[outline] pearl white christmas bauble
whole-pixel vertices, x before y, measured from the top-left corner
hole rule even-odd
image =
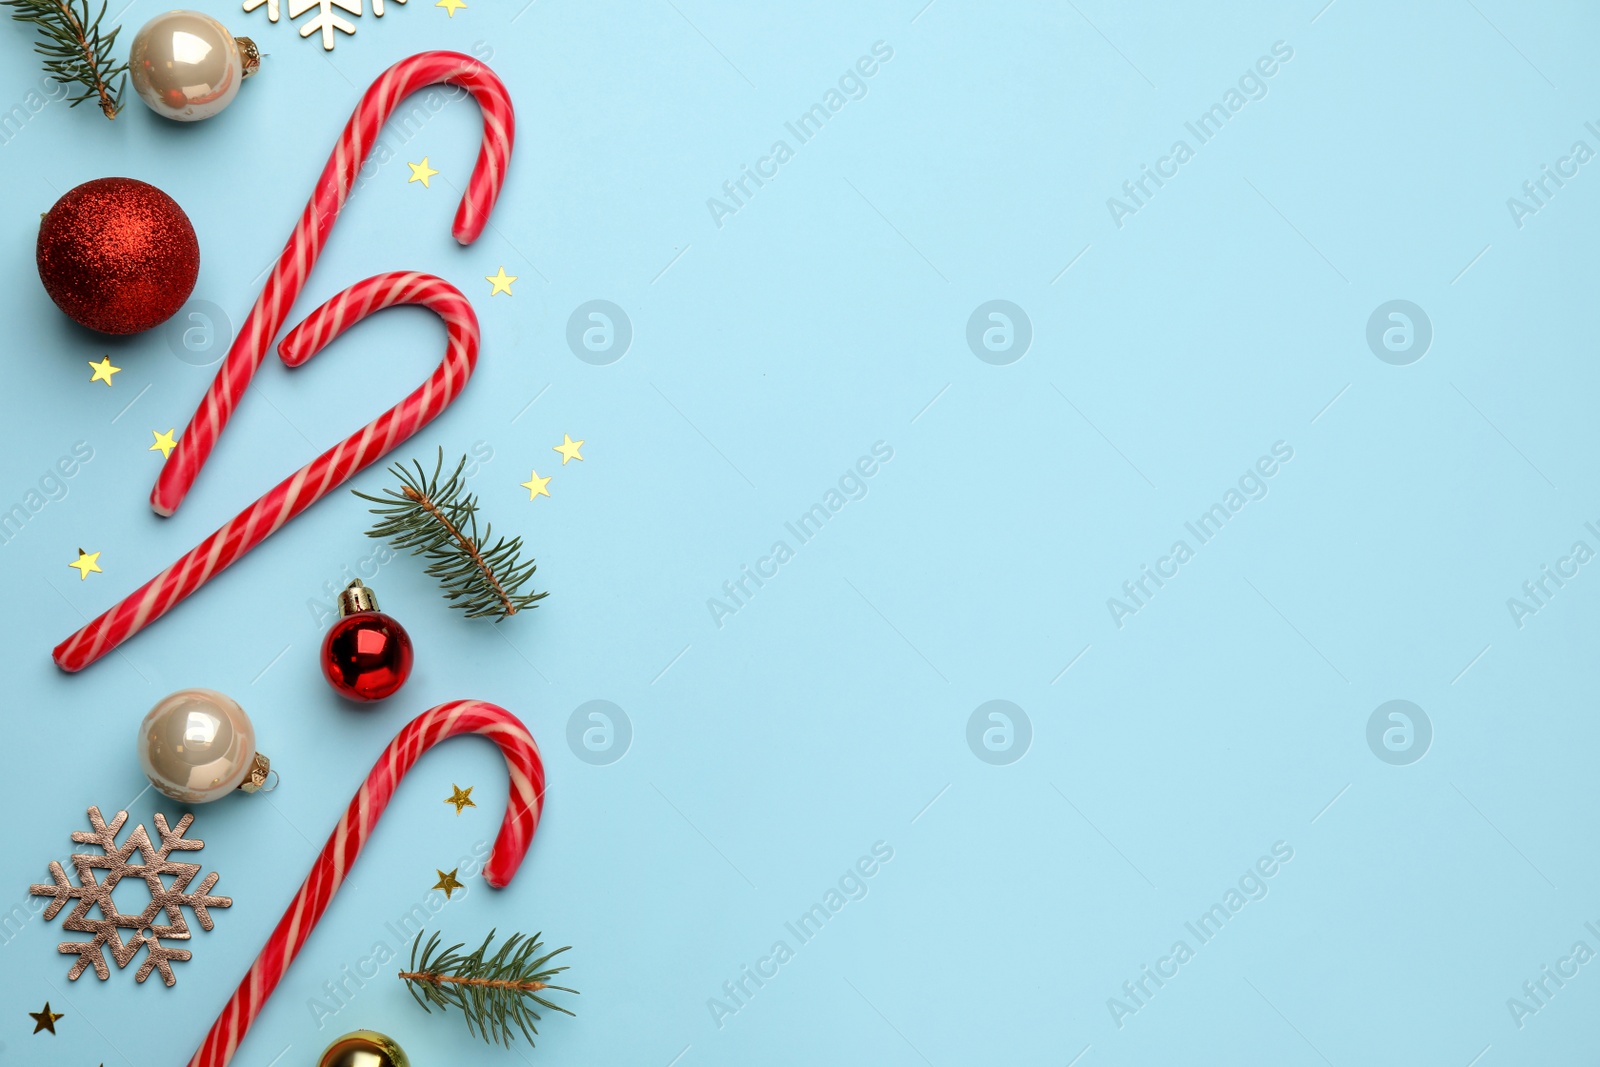
[[[177,691],[157,703],[140,724],[138,742],[140,764],[153,786],[168,797],[191,804],[213,801],[241,787],[254,792],[267,776],[266,759],[257,755],[254,727],[242,708],[232,699],[214,690],[196,688]]]
[[[260,55],[252,40],[234,37],[218,20],[199,12],[175,10],[154,17],[139,31],[132,43],[129,62],[130,78],[139,97],[159,115],[177,121],[196,121],[216,115],[231,103],[244,79],[259,68]]]

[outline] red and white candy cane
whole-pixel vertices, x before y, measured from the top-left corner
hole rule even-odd
[[[157,576],[58,645],[52,654],[57,665],[67,671],[80,671],[145,627],[322,497],[370,465],[435,418],[458,395],[475,368],[480,343],[477,318],[469,302],[454,286],[432,275],[410,272],[389,272],[355,284],[321,306],[286,336],[279,348],[282,360],[291,367],[303,364],[346,329],[380,309],[405,303],[426,306],[444,320],[448,336],[445,357],[431,376],[410,395],[365,427],[301,468]]]
[[[172,515],[186,496],[303,288],[383,126],[404,99],[420,89],[439,84],[461,85],[477,99],[483,116],[483,139],[478,159],[455,216],[452,233],[461,244],[470,244],[480,236],[503,186],[513,146],[515,123],[510,97],[501,80],[480,61],[459,53],[435,50],[407,58],[392,66],[367,90],[345,128],[302,215],[212,383],[169,458],[164,463],[150,502],[157,514]]]
[[[540,817],[544,793],[544,773],[536,742],[516,716],[491,703],[466,700],[447,703],[429,710],[408,725],[385,750],[333,832],[307,878],[265,946],[192,1059],[188,1067],[224,1067],[314,928],[351,868],[402,777],[425,751],[445,738],[468,732],[484,735],[501,747],[511,776],[507,812],[483,874],[493,888],[504,888],[516,873],[526,853]]]

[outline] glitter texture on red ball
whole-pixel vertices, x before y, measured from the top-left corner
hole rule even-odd
[[[60,309],[80,325],[106,334],[123,335],[145,331],[165,321],[178,311],[194,289],[199,267],[199,247],[191,222],[177,203],[160,189],[136,179],[113,177],[86,182],[65,194],[42,220],[37,245],[37,263],[43,286]]]

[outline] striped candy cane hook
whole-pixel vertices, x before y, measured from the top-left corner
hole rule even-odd
[[[450,284],[429,274],[391,271],[356,284],[323,304],[285,338],[280,347],[281,358],[292,367],[307,361],[343,331],[378,310],[400,304],[424,305],[442,317],[447,329],[447,348],[441,364],[420,387],[377,419],[301,468],[161,573],[58,645],[52,654],[57,665],[68,672],[81,670],[148,625],[318,500],[381,457],[431,421],[455,399],[474,370],[480,345],[477,319],[468,299]]]
[[[151,506],[160,515],[173,515],[189,491],[304,286],[384,124],[407,96],[438,83],[462,86],[478,100],[483,118],[483,139],[478,159],[454,219],[453,234],[463,246],[479,238],[504,184],[514,141],[515,119],[509,95],[501,81],[480,61],[459,53],[434,50],[398,62],[381,75],[365,93],[339,139],[314,192],[210,387],[165,464],[151,495]]]
[[[478,733],[495,742],[503,752],[511,778],[506,815],[483,874],[493,888],[503,888],[511,881],[525,856],[540,817],[544,793],[544,771],[536,743],[519,719],[494,704],[476,701],[455,701],[430,709],[407,726],[385,750],[333,832],[307,878],[262,951],[191,1060],[188,1067],[226,1067],[246,1033],[316,925],[357,858],[400,781],[424,752],[443,739],[462,733]]]

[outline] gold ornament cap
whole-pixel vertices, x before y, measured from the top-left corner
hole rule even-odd
[[[391,1038],[381,1033],[368,1030],[360,1030],[339,1037],[325,1050],[317,1062],[317,1067],[410,1067],[410,1061],[399,1045]]]
[[[261,63],[261,54],[255,42],[250,37],[235,37],[234,41],[238,48],[241,59],[241,78],[248,78],[259,71]]]
[[[337,601],[340,618],[354,613],[379,611],[378,603],[374,592],[363,584],[360,579],[354,579],[339,595]]]
[[[258,752],[253,755],[251,767],[244,780],[238,787],[239,791],[254,793],[258,791],[271,792],[277,786],[277,773],[271,770],[269,757]]]

